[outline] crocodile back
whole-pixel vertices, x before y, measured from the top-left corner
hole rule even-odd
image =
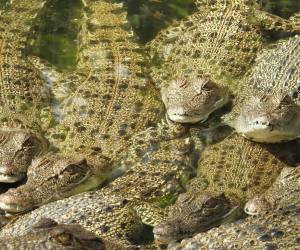
[[[50,132],[50,138],[59,149],[67,153],[77,152],[85,155],[97,164],[98,158],[104,156],[109,159],[116,157],[122,150],[128,146],[128,141],[135,132],[154,125],[159,121],[164,107],[161,102],[159,92],[145,77],[143,71],[144,63],[142,51],[134,39],[133,33],[126,19],[126,12],[121,4],[112,3],[112,1],[87,1],[87,20],[86,33],[87,38],[83,45],[78,70],[71,73],[63,74],[53,89],[55,95],[59,103],[57,114],[60,123],[56,129]]]
[[[151,75],[156,83],[160,86],[166,84],[171,80],[179,77],[209,75],[219,84],[230,87],[233,92],[237,92],[237,87],[239,83],[238,79],[241,78],[253,63],[257,53],[263,46],[265,41],[262,35],[261,30],[256,23],[251,21],[251,16],[253,16],[256,8],[244,1],[206,1],[210,3],[201,7],[199,11],[170,28],[160,33],[156,39],[149,45],[150,49],[151,59],[153,65]]]
[[[27,42],[27,37],[29,33],[35,17],[43,5],[44,1],[40,0],[26,1],[20,1],[12,1],[0,10],[1,14],[0,21],[0,99],[1,108],[0,111],[1,125],[12,127],[20,126],[30,128],[34,128],[39,127],[39,109],[47,104],[48,100],[44,84],[35,68],[27,61],[24,52]]]

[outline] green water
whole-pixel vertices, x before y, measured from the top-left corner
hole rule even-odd
[[[300,1],[298,0],[263,0],[261,1],[264,8],[266,10],[272,13],[286,18],[289,17],[295,13],[300,11]]]
[[[82,17],[82,10],[84,6],[80,0],[52,0],[45,5],[44,10],[40,15],[39,22],[39,26],[36,28],[38,31],[33,39],[35,40],[31,53],[46,59],[57,67],[67,69],[74,68],[77,63],[77,54],[78,50],[76,41],[78,28],[78,22]]]
[[[194,12],[196,8],[192,0],[132,0],[119,0],[119,2],[124,2],[128,7],[128,18],[132,26],[142,42],[144,43],[154,38],[157,32],[162,29],[171,24],[174,19],[180,19]]]
[[[36,37],[34,37],[35,42],[32,49],[32,53],[45,59],[62,69],[71,69],[77,66],[77,55],[78,49],[76,45],[77,33],[78,28],[77,23],[82,16],[83,6],[81,0],[51,0],[45,7],[40,19],[40,25],[36,28],[38,31]],[[141,43],[145,43],[153,39],[158,32],[169,25],[175,20],[179,20],[192,13],[196,10],[192,0],[114,0],[117,2],[122,2],[127,6],[128,12],[128,18]],[[283,17],[288,17],[298,11],[300,11],[300,0],[260,0],[261,3],[265,10]],[[8,0],[0,0],[1,3]]]
[[[7,0],[0,0],[0,6],[2,6],[9,1]]]

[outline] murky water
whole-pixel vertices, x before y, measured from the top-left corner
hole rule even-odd
[[[62,1],[54,0],[48,2],[45,6],[40,18],[40,22],[36,29],[38,30],[34,38],[34,45],[31,53],[46,59],[57,67],[67,69],[75,67],[77,63],[77,54],[78,50],[76,42],[75,42],[77,38],[78,24],[79,19],[82,18],[82,13],[83,5],[81,0],[68,0]]]
[[[64,1],[52,0],[45,6],[45,10],[42,14],[41,21],[34,45],[33,49],[33,53],[46,59],[60,68],[69,69],[76,66],[77,54],[77,47],[75,41],[77,37],[76,30],[76,22],[81,16],[81,12],[83,5],[80,0],[66,0]],[[192,0],[114,0],[117,2],[124,2],[128,8],[128,18],[141,43],[145,43],[154,38],[159,31],[171,24],[174,20],[178,20],[194,12],[196,8]],[[260,0],[265,10],[283,17],[288,17],[300,10],[300,1],[296,0]],[[0,0],[1,3],[8,0]]]
[[[290,16],[295,13],[300,11],[300,1],[296,0],[261,0],[261,2],[264,7],[264,9],[272,13],[286,18]]]

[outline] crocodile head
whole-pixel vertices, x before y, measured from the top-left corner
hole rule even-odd
[[[0,195],[0,208],[11,213],[16,213],[32,209],[33,208],[52,201],[57,200],[91,189],[98,185],[98,180],[95,176],[92,168],[89,166],[84,158],[72,159],[62,156],[49,154],[45,156],[40,157],[33,161],[32,165],[28,169],[28,180],[25,184],[16,188],[11,188],[5,193]]]
[[[225,197],[223,193],[217,192],[205,192],[189,192],[180,195],[177,201],[170,209],[169,215],[165,222],[159,225],[154,228],[154,235],[156,242],[163,244],[189,237],[190,237],[199,232],[203,232],[220,223],[232,208],[232,203]]]
[[[251,215],[255,215],[259,214],[272,210],[273,208],[272,206],[264,196],[256,196],[247,202],[244,208],[244,210],[247,214]]]
[[[79,225],[59,224],[55,221],[47,218],[43,218],[31,226],[28,233],[20,237],[14,237],[9,239],[5,246],[12,249],[39,249],[46,245],[49,249],[70,249],[85,249],[102,250],[106,249],[105,245],[103,240],[92,233],[86,230]],[[3,246],[3,242],[0,241],[0,245]]]
[[[92,233],[85,230],[85,229],[78,225],[59,224],[55,221],[51,219],[46,218],[42,218],[40,221],[32,226],[33,230],[36,234],[41,233],[45,235],[49,234],[52,241],[65,246],[74,246],[78,245],[78,248],[81,244],[86,247],[88,246],[92,249],[105,249],[103,241]],[[100,248],[96,248],[97,245]]]
[[[247,214],[254,215],[261,214],[265,214],[273,210],[282,209],[294,204],[299,204],[300,200],[299,198],[300,190],[300,167],[285,167],[270,188],[264,193],[256,196],[248,201],[245,205],[244,210]]]
[[[254,95],[244,103],[240,113],[235,122],[235,127],[237,132],[250,139],[257,142],[276,143],[296,139],[300,134],[300,106],[297,105],[289,95],[281,94],[270,94],[264,95]]]
[[[212,112],[226,104],[228,100],[228,95],[226,90],[221,88],[208,77],[202,77],[200,78],[191,78],[193,79],[182,78],[174,80],[166,87],[163,87],[161,91],[163,101],[166,107],[168,116],[172,121],[182,123],[196,123],[201,121],[205,121]]]
[[[47,145],[46,141],[38,137],[32,133],[25,130],[1,130],[0,133],[0,182],[12,183],[24,178],[28,168],[31,163],[33,158],[38,155],[44,150],[46,149]]]

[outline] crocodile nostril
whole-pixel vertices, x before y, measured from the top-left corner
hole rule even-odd
[[[271,127],[272,129],[273,125],[271,122],[267,121],[259,121],[257,120],[252,124],[257,125],[261,125],[269,127]]]

